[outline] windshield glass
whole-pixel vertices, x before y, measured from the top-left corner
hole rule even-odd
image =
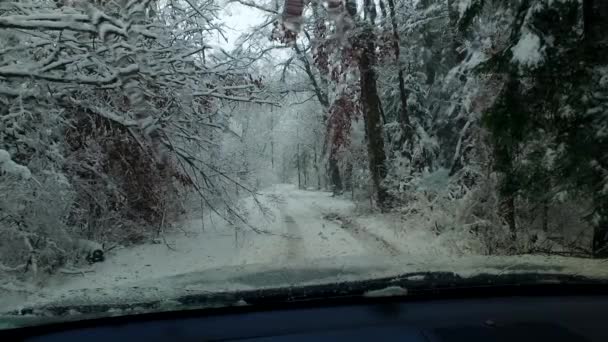
[[[34,325],[42,313],[66,320],[91,312],[93,304],[106,303],[102,316],[124,308],[126,315],[148,310],[179,310],[186,294],[251,291],[396,277],[414,272],[417,286],[437,285],[424,277],[437,272],[451,272],[461,278],[525,273],[540,281],[555,274],[608,280],[608,198],[608,6],[605,1],[489,0],[261,0],[11,0],[0,3],[0,329],[6,317],[24,316]],[[241,304],[233,298],[216,297],[214,307]]]

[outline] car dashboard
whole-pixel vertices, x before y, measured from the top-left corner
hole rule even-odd
[[[427,299],[402,297],[384,298],[362,298],[314,300],[266,305],[239,306],[224,308],[146,314],[58,324],[0,332],[0,340],[7,341],[17,340],[46,342],[57,341],[220,341],[340,341],[396,340],[409,342],[494,341],[603,341],[608,341],[608,329],[604,326],[608,311],[608,295],[543,295],[539,296],[500,296],[496,297]]]

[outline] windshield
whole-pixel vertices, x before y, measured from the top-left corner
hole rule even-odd
[[[179,309],[185,294],[250,291],[367,280],[389,279],[414,272],[417,286],[438,284],[424,277],[446,271],[461,278],[525,273],[540,281],[552,274],[608,280],[608,198],[608,10],[606,1],[483,0],[262,0],[12,0],[0,2],[0,315],[37,317],[36,309],[52,303],[65,309],[49,312],[66,320],[101,302],[109,305],[101,315],[111,315],[113,306],[139,303],[128,314],[151,307],[144,303],[163,301],[171,311]],[[237,305],[234,296],[213,305]]]

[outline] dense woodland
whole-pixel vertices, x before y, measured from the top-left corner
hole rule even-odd
[[[454,232],[479,242],[475,254],[555,253],[585,257],[608,258],[608,2],[597,0],[366,0],[362,1],[136,0],[7,0],[0,4],[0,276],[27,277],[50,272],[82,261],[82,241],[109,249],[113,246],[145,243],[164,235],[186,213],[194,210],[219,216],[237,229],[264,230],[249,223],[238,200],[272,184],[293,182],[302,188],[323,189],[352,199],[369,210],[397,213],[407,222],[424,225],[439,235]],[[261,18],[256,28],[243,33],[231,49],[222,48],[226,29],[221,17],[227,1]]]

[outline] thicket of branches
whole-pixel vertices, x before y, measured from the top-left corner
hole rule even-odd
[[[267,96],[261,82],[249,73],[252,57],[235,57],[208,43],[224,33],[217,16],[222,5],[212,0],[178,0],[159,2],[147,0],[115,1],[63,1],[30,0],[0,2],[0,154],[0,193],[0,273],[20,276],[53,271],[74,260],[80,238],[109,245],[138,243],[152,238],[177,218],[183,210],[183,199],[193,192],[200,196],[204,205],[233,224],[247,224],[225,188],[242,187],[245,192],[253,190],[228,173],[217,157],[222,134],[227,128],[227,118],[222,111],[222,102],[239,102],[273,105],[275,101]]]
[[[301,187],[328,188],[339,194],[349,190],[354,198],[372,202],[378,210],[399,212],[407,224],[421,225],[441,235],[478,242],[474,250],[487,254],[545,252],[604,257],[608,254],[608,101],[608,67],[605,60],[608,32],[608,6],[600,0],[541,1],[439,0],[255,1],[230,0],[263,17],[262,23],[239,39],[233,52],[224,51],[212,43],[224,35],[219,15],[223,2],[212,0],[151,0],[79,1],[17,0],[0,3],[0,193],[10,195],[0,198],[0,272],[20,275],[54,270],[74,260],[79,238],[112,244],[138,243],[153,237],[178,218],[187,194],[196,193],[205,207],[234,225],[249,225],[234,199],[264,182],[297,180]],[[278,96],[291,107],[279,113],[251,106],[275,106]],[[278,64],[270,52],[280,49],[286,58]],[[231,112],[248,112],[235,120]],[[272,176],[259,177],[270,166]],[[270,72],[273,81],[259,77]]]

